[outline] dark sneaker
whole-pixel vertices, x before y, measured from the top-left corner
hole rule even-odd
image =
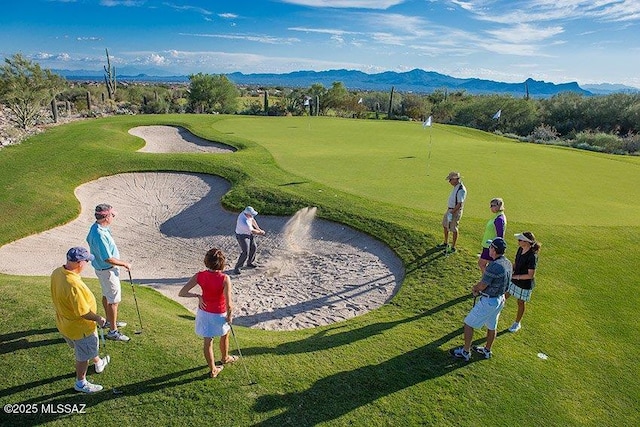
[[[455,357],[463,359],[468,362],[469,360],[470,362],[471,354],[472,353],[465,351],[463,347],[459,347],[450,351],[450,354]]]
[[[248,264],[247,263],[246,268],[251,269],[253,269],[259,267],[255,264]]]
[[[446,243],[442,243],[438,245],[435,247],[438,249],[443,249],[447,247],[449,245]]]
[[[493,355],[491,351],[482,346],[473,346],[473,350],[477,353],[481,355],[486,359],[490,359],[492,356]]]
[[[452,247],[448,248],[447,252],[450,253],[454,253],[456,252],[456,248],[455,247]]]
[[[239,268],[235,268],[233,271],[234,274],[239,275],[241,274],[241,272]]]

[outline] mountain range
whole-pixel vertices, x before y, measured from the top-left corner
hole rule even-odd
[[[599,95],[620,92],[639,92],[638,89],[622,85],[604,84],[581,87],[575,82],[557,84],[549,82],[539,81],[530,78],[520,83],[509,83],[473,78],[461,79],[431,71],[416,69],[406,72],[386,72],[370,74],[354,70],[300,71],[281,74],[245,74],[238,72],[225,74],[230,80],[239,85],[277,86],[288,87],[309,87],[314,84],[321,84],[328,89],[335,82],[342,82],[348,90],[358,90],[387,91],[393,87],[400,92],[430,93],[437,90],[460,91],[476,95],[483,94],[500,94],[518,97],[524,96],[528,93],[530,97],[541,98],[549,97],[562,92],[572,92],[587,95]],[[133,75],[126,75],[121,72],[117,77],[119,81],[165,83],[185,83],[189,81],[188,76],[182,75],[170,76],[141,74]],[[69,80],[83,81],[103,79],[103,73],[86,70],[51,70]]]

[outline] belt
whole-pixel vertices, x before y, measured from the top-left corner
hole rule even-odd
[[[492,296],[482,292],[481,291],[480,296],[487,298],[496,298],[500,296],[502,295],[500,295]]]
[[[97,269],[100,271],[104,271],[109,270],[115,267],[113,266],[110,267],[102,269]]]

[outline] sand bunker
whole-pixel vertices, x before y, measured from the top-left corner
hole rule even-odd
[[[129,130],[130,134],[145,139],[146,145],[139,152],[162,153],[189,152],[199,152],[220,153],[233,152],[237,150],[230,146],[224,144],[213,142],[197,137],[184,128],[171,126],[140,126]]]
[[[177,297],[178,290],[193,274],[204,268],[203,259],[208,248],[217,247],[226,253],[230,272],[239,254],[234,232],[237,214],[226,211],[220,206],[220,199],[229,189],[229,183],[218,177],[201,174],[179,173],[128,173],[102,178],[82,185],[74,191],[81,204],[81,213],[77,219],[60,227],[10,243],[0,248],[0,273],[20,275],[47,275],[64,262],[64,255],[71,246],[86,246],[85,237],[94,220],[93,211],[98,203],[112,204],[118,213],[112,228],[122,259],[131,262],[134,282],[152,287],[194,311],[198,300]],[[288,218],[258,215],[257,221],[268,234],[258,237],[257,270],[244,270],[240,276],[232,275],[236,324],[264,329],[291,330],[329,324],[356,316],[381,306],[395,294],[405,272],[400,261],[387,246],[367,235],[344,226],[315,218],[315,208],[307,208]],[[130,133],[145,139],[146,145],[141,151],[160,153],[173,152],[232,152],[234,148],[200,139],[182,128],[167,126],[146,126],[130,129]],[[84,273],[87,277],[96,277],[93,268],[87,267]],[[123,270],[122,279],[129,278]]]
[[[78,187],[75,193],[82,206],[80,217],[67,224],[8,244],[0,248],[0,272],[21,275],[49,275],[53,269],[64,263],[64,255],[69,246],[86,245],[85,237],[93,220],[93,208],[100,203],[112,203],[117,213],[112,229],[123,259],[131,262],[134,282],[150,286],[194,311],[198,300],[177,297],[178,290],[194,274],[202,268],[204,253],[212,247],[219,247],[228,255],[229,273],[239,254],[238,246],[233,233],[237,214],[223,210],[219,200],[229,189],[229,184],[221,178],[209,175],[182,173],[127,173],[98,179]],[[289,330],[328,324],[353,317],[381,306],[394,295],[403,277],[402,264],[387,246],[367,235],[336,223],[314,218],[315,209],[305,209],[292,218],[257,215],[257,221],[268,234],[258,237],[258,269],[244,270],[240,276],[231,275],[236,309],[236,324],[266,329]],[[96,277],[90,266],[84,272],[89,277]]]

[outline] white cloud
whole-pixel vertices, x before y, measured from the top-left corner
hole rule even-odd
[[[181,11],[192,11],[205,15],[210,15],[214,14],[210,11],[199,7],[185,5],[183,6],[165,2],[164,5],[176,10]]]
[[[177,33],[182,36],[199,37],[217,38],[235,40],[244,40],[254,42],[269,44],[290,44],[295,43],[301,41],[296,38],[282,38],[265,35],[245,35],[241,34],[235,35],[225,34],[187,33]]]
[[[234,19],[238,18],[238,15],[231,13],[222,13],[218,14],[218,16],[224,19]]]
[[[168,60],[164,57],[160,55],[154,53],[149,56],[147,60],[148,60],[148,63],[156,65],[164,65],[168,64]]]
[[[76,40],[79,41],[100,41],[103,39],[99,37],[95,37],[91,36],[92,37],[77,37]]]
[[[381,9],[385,10],[391,7],[404,3],[407,0],[280,0],[284,3],[286,3],[319,8],[351,8],[374,9]]]
[[[115,7],[119,6],[134,7],[142,6],[145,2],[144,0],[100,0],[100,5],[108,7]]]
[[[560,26],[544,27],[539,27],[529,24],[520,23],[511,26],[493,30],[485,31],[499,40],[509,43],[518,43],[539,41],[547,39],[564,32],[564,28]]]
[[[338,29],[319,28],[299,27],[291,27],[287,29],[291,31],[296,31],[310,33],[317,33],[334,35],[357,34],[359,34],[355,32]]]

